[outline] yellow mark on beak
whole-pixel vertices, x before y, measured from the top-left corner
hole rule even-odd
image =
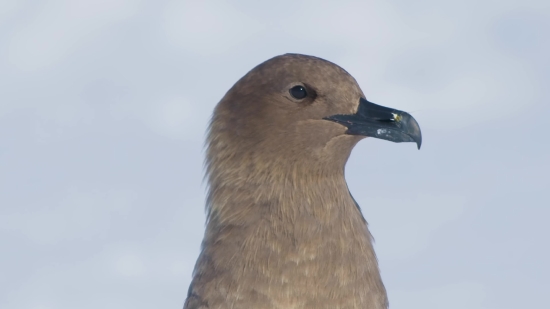
[[[402,120],[402,116],[394,113],[391,114],[394,116],[394,121],[400,122]]]

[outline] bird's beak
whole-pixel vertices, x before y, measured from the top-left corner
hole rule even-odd
[[[422,141],[421,130],[416,120],[409,114],[405,112],[381,106],[370,102],[363,98],[360,98],[359,107],[357,113],[350,115],[334,115],[323,118],[346,126],[348,129],[346,133],[352,135],[360,135],[382,139],[394,142],[415,142],[420,150]]]

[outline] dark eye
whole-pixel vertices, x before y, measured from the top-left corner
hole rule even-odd
[[[299,100],[304,98],[307,96],[307,92],[305,88],[303,86],[297,85],[290,89],[289,91],[293,98],[298,99],[300,99]]]

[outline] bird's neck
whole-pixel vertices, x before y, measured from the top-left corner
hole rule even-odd
[[[229,224],[245,224],[253,218],[252,222],[259,218],[267,217],[285,222],[294,222],[301,217],[314,218],[317,224],[330,224],[342,216],[347,216],[361,220],[362,216],[348,190],[343,170],[334,169],[333,171],[315,171],[305,170],[297,164],[293,169],[286,171],[275,170],[263,173],[233,174],[216,174],[220,179],[210,178],[208,210],[212,217],[216,217],[220,223],[225,222]]]
[[[381,280],[370,234],[358,208],[349,192],[342,172],[337,174],[317,177],[300,175],[299,182],[292,181],[292,177],[285,180],[264,182],[258,180],[249,182],[236,179],[228,183],[211,182],[209,201],[210,214],[201,254],[196,271],[203,278],[218,276],[218,280],[228,280],[244,299],[253,295],[269,295],[270,300],[281,305],[264,308],[292,308],[296,302],[308,302],[308,308],[387,308],[386,292]]]

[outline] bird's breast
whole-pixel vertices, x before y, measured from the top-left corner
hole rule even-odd
[[[245,308],[380,308],[376,303],[383,304],[385,293],[379,274],[376,259],[371,243],[371,237],[355,206],[356,205],[342,205],[341,211],[334,210],[331,218],[319,217],[307,212],[295,214],[292,218],[274,213],[267,213],[252,224],[237,226],[219,226],[211,230],[198,263],[194,285],[211,290],[210,294],[219,294],[220,298],[235,304],[256,304]],[[216,287],[224,286],[223,290],[216,291]],[[366,307],[366,302],[375,302]]]

